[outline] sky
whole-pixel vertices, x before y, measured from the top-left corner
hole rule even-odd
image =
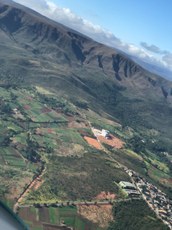
[[[85,34],[99,42],[119,49],[148,63],[154,64],[172,70],[172,12],[171,14],[172,6],[172,0],[79,0],[14,0],[17,2],[27,6],[54,20],[66,25]]]

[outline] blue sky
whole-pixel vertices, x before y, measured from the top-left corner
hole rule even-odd
[[[171,40],[172,34],[172,0],[81,0],[16,0],[16,2],[26,5],[55,20],[81,32],[89,36],[98,41],[125,51],[125,52],[140,58],[147,62],[165,67],[168,69],[172,70],[172,44]]]
[[[149,44],[154,44],[158,46],[164,50],[164,49],[172,51],[172,44],[171,40],[172,32],[172,0],[89,0],[85,1],[71,0],[54,0],[55,3],[62,7],[65,7],[70,9],[76,14],[82,17],[111,31],[118,37],[127,42],[138,44],[143,41]]]

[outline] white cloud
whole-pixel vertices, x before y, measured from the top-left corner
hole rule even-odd
[[[105,44],[109,46],[114,47],[123,51],[130,55],[140,59],[148,63],[152,63],[153,64],[162,66],[172,70],[172,54],[166,51],[161,50],[160,48],[154,45],[149,45],[145,42],[141,42],[141,48],[133,44],[129,44],[116,37],[114,34],[98,25],[96,25],[91,22],[80,17],[74,13],[68,8],[62,8],[57,5],[50,0],[14,0],[17,2],[29,7],[50,18],[63,24],[88,36],[97,41]]]
[[[168,51],[164,50],[161,50],[160,48],[153,44],[151,45],[149,45],[145,42],[141,42],[140,45],[147,50],[153,53],[165,55],[166,54],[168,54]]]
[[[156,46],[152,44],[153,45],[149,45],[145,42],[141,42],[141,44],[140,42],[141,46],[149,51],[154,53],[158,53],[158,54],[162,52],[159,47]]]
[[[168,53],[162,57],[162,59],[168,66],[172,66],[172,53],[168,52],[170,53]]]
[[[160,48],[155,45],[151,44],[153,45],[149,45],[145,42],[142,42],[140,43],[142,47],[143,47],[147,50],[153,53],[159,54],[160,58],[160,59],[159,63],[161,64],[162,63],[163,65],[171,70],[172,68],[172,53],[168,51],[160,49]]]

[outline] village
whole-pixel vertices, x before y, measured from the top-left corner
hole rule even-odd
[[[126,172],[130,177],[134,185],[132,186],[135,187],[136,187],[142,196],[143,198],[149,206],[156,214],[156,216],[160,219],[171,229],[172,229],[172,201],[168,199],[165,193],[164,193],[159,189],[155,186],[148,182],[137,173],[125,167],[124,169]]]

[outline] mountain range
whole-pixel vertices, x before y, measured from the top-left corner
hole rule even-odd
[[[38,166],[41,176],[46,167],[48,174],[44,177],[47,194],[44,189],[33,193],[27,201],[41,199],[50,200],[50,193],[53,198],[58,196],[72,199],[76,198],[82,199],[85,194],[91,197],[93,183],[88,180],[89,185],[88,191],[83,189],[84,181],[77,186],[82,190],[81,194],[73,188],[71,196],[69,189],[72,183],[67,179],[68,187],[63,180],[63,176],[68,178],[70,173],[76,178],[79,174],[78,170],[93,170],[92,162],[105,168],[107,178],[102,177],[107,183],[114,161],[107,163],[112,158],[137,169],[137,171],[155,183],[171,197],[171,185],[164,184],[164,180],[170,180],[171,170],[171,153],[170,155],[172,132],[172,82],[154,73],[154,69],[150,72],[145,64],[140,65],[123,52],[99,43],[86,36],[63,25],[51,20],[28,8],[9,0],[0,0],[0,87],[5,96],[1,95],[1,114],[3,122],[7,122],[3,127],[11,127],[10,122],[14,123],[7,138],[2,141],[2,145],[7,142],[9,146],[17,151],[25,158]],[[70,150],[65,141],[73,135],[81,141],[78,136],[79,128],[88,129],[90,123],[97,128],[109,127],[112,131],[116,130],[108,124],[117,125],[117,136],[125,139],[126,147],[124,151],[114,152],[110,149],[113,153],[111,157],[107,159],[104,152],[100,158],[90,156],[82,157],[85,153],[81,147],[75,146],[74,151],[79,147],[82,153],[80,162],[85,166],[78,165],[78,158],[73,158],[68,162],[65,157],[60,158],[61,144],[65,153]],[[53,136],[56,131],[57,121],[51,124],[52,116],[47,120],[35,115],[38,107],[53,113],[62,111],[64,116],[61,122],[67,124],[67,119],[71,125],[71,118],[78,130],[66,131],[66,125],[59,135],[63,139],[57,141],[57,147],[54,142],[50,145],[46,143],[48,136],[44,143],[37,135],[43,136],[49,134]],[[33,101],[33,111],[29,113],[32,103],[26,105],[23,98],[30,93]],[[53,182],[59,179],[52,173],[59,170],[60,181],[57,181],[62,189],[69,187],[66,191],[58,191],[58,186]],[[97,189],[108,188],[94,174],[90,175],[102,185]],[[73,162],[73,171],[64,173],[63,166],[69,169],[69,162]],[[153,170],[161,170],[154,176],[150,176]],[[56,155],[45,155],[51,153],[54,145]],[[119,180],[124,174],[119,169]],[[9,119],[5,114],[10,113]],[[66,106],[70,112],[66,113]],[[91,132],[87,132],[82,130],[82,134]],[[133,157],[125,155],[130,153]],[[134,152],[129,152],[130,147]],[[14,127],[18,129],[14,133]],[[33,149],[29,147],[32,143]],[[84,171],[82,175],[88,174]],[[48,98],[54,94],[53,98]],[[59,98],[64,100],[59,102]],[[51,185],[56,186],[51,189]],[[56,108],[57,104],[61,107]],[[45,95],[41,96],[43,91]]]
[[[152,110],[150,116],[162,121],[161,117],[165,115],[163,110],[166,106],[168,115],[170,114],[171,87],[172,83],[158,76],[147,71],[126,56],[121,52],[98,43],[83,35],[51,20],[25,7],[10,1],[1,1],[0,6],[0,24],[1,52],[0,56],[1,64],[1,80],[4,75],[9,75],[9,79],[17,82],[40,84],[57,91],[60,95],[64,94],[73,101],[77,101],[79,95],[81,100],[85,100],[91,105],[95,104],[100,105],[102,109],[108,110],[111,115],[116,114],[116,107],[120,106],[118,102],[121,94],[123,99],[132,102],[128,109],[128,113],[139,113],[142,117],[142,109],[147,110],[154,107],[160,107]],[[120,108],[120,116],[125,116],[124,108]],[[12,72],[15,77],[10,76]],[[149,105],[145,108],[147,101]],[[146,114],[143,114],[146,121]],[[6,82],[8,77],[5,77]]]

